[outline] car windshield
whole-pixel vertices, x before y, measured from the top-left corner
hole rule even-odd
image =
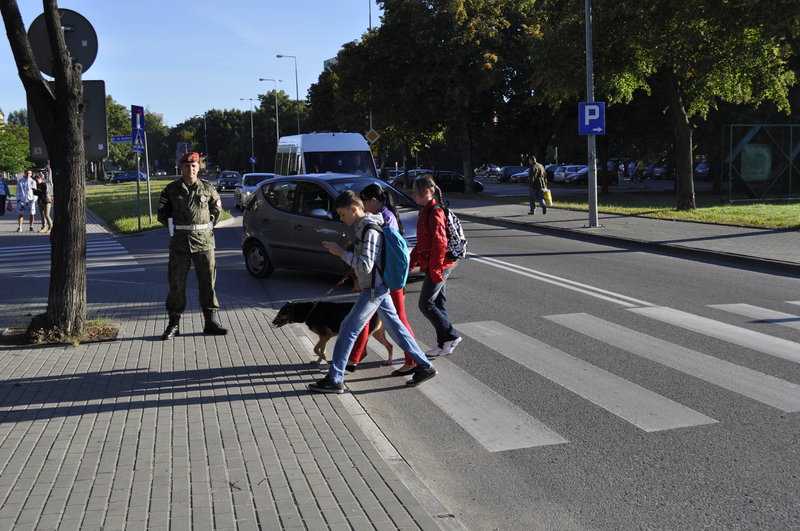
[[[256,174],[254,175],[246,175],[244,179],[244,186],[255,186],[260,182],[266,179],[273,177],[273,175]]]
[[[305,152],[305,167],[307,173],[337,173],[362,174],[377,177],[372,161],[370,151],[365,151],[361,152],[355,151],[334,151],[330,152]]]
[[[379,185],[387,192],[391,194],[396,206],[410,208],[418,208],[416,204],[410,197],[396,189],[387,183],[378,179],[364,178],[356,178],[352,179],[339,179],[328,182],[335,189],[338,195],[347,190],[352,190],[358,194],[367,186],[374,183]]]

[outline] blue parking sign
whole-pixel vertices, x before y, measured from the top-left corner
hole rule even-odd
[[[605,134],[605,102],[583,102],[579,104],[579,135],[600,135]]]

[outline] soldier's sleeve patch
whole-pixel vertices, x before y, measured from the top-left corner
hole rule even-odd
[[[217,207],[221,208],[222,202],[221,204],[221,199],[217,199],[216,204]]]

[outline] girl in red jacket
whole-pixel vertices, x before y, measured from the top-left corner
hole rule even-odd
[[[426,352],[427,357],[451,354],[462,338],[450,322],[446,306],[446,280],[456,262],[447,255],[446,214],[440,206],[442,199],[441,192],[431,177],[422,177],[415,180],[413,187],[413,197],[416,203],[423,207],[419,214],[417,225],[417,242],[410,256],[410,270],[419,265],[421,271],[426,273],[421,290],[419,302],[419,309],[435,328],[437,337],[437,346]]]

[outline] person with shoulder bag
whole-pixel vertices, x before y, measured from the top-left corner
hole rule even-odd
[[[417,242],[410,256],[410,271],[418,265],[425,276],[420,294],[419,309],[435,328],[438,346],[426,352],[427,357],[450,355],[463,339],[450,321],[446,305],[446,281],[455,264],[455,258],[448,255],[447,215],[444,209],[441,191],[431,177],[420,177],[413,183],[413,197],[416,203],[423,207],[419,214],[417,225]]]
[[[547,188],[547,182],[546,173],[543,165],[537,162],[535,156],[531,155],[529,158],[529,171],[528,184],[530,195],[530,206],[529,215],[534,215],[537,201],[541,205],[543,214],[548,213],[544,196],[544,192]]]

